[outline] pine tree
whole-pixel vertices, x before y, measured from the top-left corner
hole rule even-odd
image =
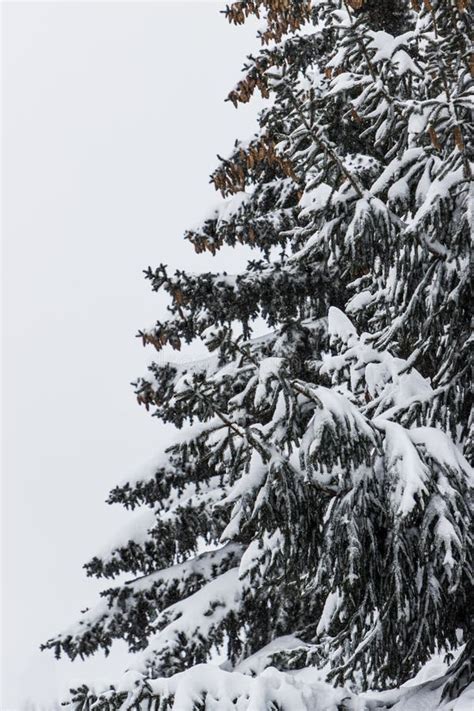
[[[314,709],[318,685],[286,688],[276,670],[327,666],[329,681],[356,689],[393,687],[411,678],[436,650],[451,653],[466,642],[466,649],[443,682],[445,696],[457,696],[471,679],[472,573],[470,393],[469,264],[470,112],[472,101],[468,0],[381,1],[373,0],[242,0],[225,8],[228,21],[241,25],[250,14],[263,18],[261,51],[247,60],[244,77],[227,98],[236,105],[250,100],[255,89],[273,100],[259,117],[259,133],[248,142],[237,141],[229,158],[222,158],[211,179],[224,198],[220,208],[186,238],[198,252],[211,252],[240,243],[251,246],[258,255],[241,275],[169,273],[165,265],[145,270],[153,290],[169,294],[169,317],[138,335],[157,350],[201,339],[210,351],[210,358],[187,365],[154,363],[135,384],[138,402],[177,429],[175,444],[165,451],[151,475],[112,489],[108,502],[146,510],[128,541],[85,565],[88,575],[109,579],[126,572],[135,579],[104,590],[99,606],[83,615],[79,624],[43,645],[73,658],[109,650],[115,638],[125,639],[132,653],[127,685],[101,693],[82,687],[73,693],[74,708],[118,709],[126,699],[130,709],[155,698],[158,708],[250,708],[251,699],[262,699],[255,708]],[[226,659],[220,670],[205,664],[217,648]],[[269,332],[255,337],[255,319],[264,319]],[[350,708],[350,693],[343,689],[336,700]]]

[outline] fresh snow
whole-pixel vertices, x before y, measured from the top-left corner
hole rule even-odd
[[[471,711],[474,700],[474,683],[467,687],[458,699],[451,701],[441,701],[443,675],[433,679],[429,672],[430,664],[426,665],[428,679],[422,680],[423,673],[417,674],[417,681],[389,691],[356,693],[345,687],[333,687],[325,681],[326,670],[319,670],[310,666],[298,671],[284,672],[270,666],[262,670],[258,658],[249,658],[249,664],[231,672],[212,664],[198,664],[190,669],[167,678],[151,679],[133,670],[126,672],[116,690],[126,695],[122,706],[122,710],[134,708],[138,711],[149,711],[149,698],[169,699],[167,711],[195,711],[196,705],[206,700],[206,711],[272,711],[276,708],[283,711],[383,711]],[[282,647],[305,648],[296,637],[278,638],[261,651],[262,656],[277,652]],[[91,694],[105,701],[110,694],[104,681],[91,686]],[[438,673],[447,666],[438,662]]]

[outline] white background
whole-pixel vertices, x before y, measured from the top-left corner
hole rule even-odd
[[[75,683],[105,674],[111,677],[125,664],[125,649],[119,647],[105,662],[102,656],[83,662],[55,661],[51,652],[38,652],[38,645],[77,619],[81,608],[95,603],[97,591],[111,584],[85,578],[81,565],[106,545],[127,518],[127,512],[103,504],[109,489],[152,457],[169,440],[160,423],[136,405],[130,381],[144,372],[153,353],[133,337],[139,328],[151,325],[160,314],[160,301],[140,274],[143,267],[163,263],[195,270],[235,268],[236,257],[229,251],[215,259],[196,255],[182,236],[185,228],[199,221],[217,198],[207,178],[217,164],[216,153],[229,154],[235,137],[247,138],[254,131],[258,101],[237,110],[223,99],[239,78],[244,55],[256,48],[255,25],[232,28],[219,13],[223,2],[164,3],[3,3],[2,8],[2,150],[3,333],[2,592],[2,710],[19,710],[30,698],[38,709]]]

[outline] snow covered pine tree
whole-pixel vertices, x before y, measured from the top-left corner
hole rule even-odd
[[[135,383],[139,402],[177,429],[176,443],[163,453],[150,475],[114,488],[108,502],[146,510],[122,545],[85,565],[89,575],[112,578],[126,572],[136,578],[103,592],[101,605],[83,614],[80,623],[43,645],[73,658],[109,649],[115,638],[125,639],[131,651],[129,670],[114,688],[76,688],[70,699],[73,709],[280,710],[415,708],[456,707],[471,680],[473,602],[471,556],[472,436],[469,429],[469,196],[473,56],[469,41],[469,0],[242,0],[225,8],[228,20],[239,25],[250,15],[261,17],[261,50],[244,65],[245,75],[228,97],[236,105],[249,100],[256,89],[272,100],[259,117],[259,133],[247,142],[239,142],[211,177],[224,200],[199,229],[185,234],[197,252],[215,252],[225,246],[250,245],[258,255],[241,275],[168,273],[164,265],[145,271],[154,291],[165,290],[170,297],[169,318],[139,336],[158,350],[202,338],[213,355],[192,365],[151,364],[149,376]],[[445,675],[420,686],[390,692],[415,675],[432,655],[440,652],[455,660]],[[256,318],[266,322],[267,335],[255,336]]]

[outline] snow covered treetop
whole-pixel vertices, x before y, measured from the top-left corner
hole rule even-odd
[[[227,6],[227,19],[239,25],[251,14],[261,17],[262,49],[245,64],[245,76],[228,97],[235,105],[248,100],[256,88],[272,99],[260,115],[258,135],[237,143],[210,178],[223,199],[203,223],[185,234],[199,254],[244,244],[256,254],[240,274],[169,272],[165,264],[144,272],[153,289],[167,294],[167,311],[153,327],[139,331],[142,342],[171,357],[155,364],[135,384],[138,402],[176,429],[175,441],[148,471],[115,487],[108,500],[134,510],[132,524],[115,543],[86,564],[87,574],[113,580],[126,573],[132,578],[102,591],[102,602],[44,645],[73,658],[109,649],[115,639],[125,639],[131,651],[128,673],[114,687],[80,687],[70,700],[75,710],[158,709],[319,710],[393,707],[413,711],[418,703],[453,710],[472,677],[472,443],[470,363],[470,220],[469,207],[472,88],[467,0],[436,0],[392,3],[379,0],[244,0]],[[414,692],[388,692],[409,679],[437,653],[458,658],[445,674]],[[169,352],[195,340],[204,343],[210,356],[192,363],[174,363]]]

